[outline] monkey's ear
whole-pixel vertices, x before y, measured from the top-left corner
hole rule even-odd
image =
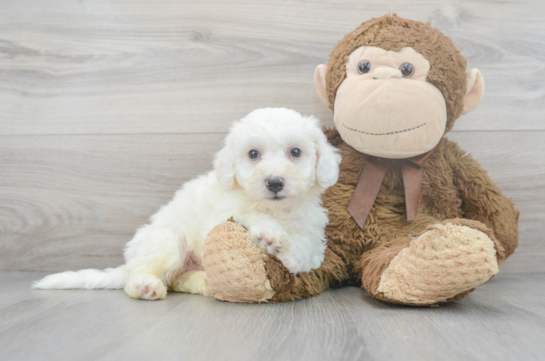
[[[463,101],[464,105],[463,109],[462,114],[466,114],[472,111],[477,108],[483,97],[485,87],[484,80],[482,75],[478,69],[472,69],[467,73],[466,78],[466,93]]]
[[[329,105],[329,101],[327,92],[326,87],[326,78],[327,66],[323,64],[321,64],[317,66],[317,67],[314,74],[314,80],[316,88],[319,96],[322,101]]]

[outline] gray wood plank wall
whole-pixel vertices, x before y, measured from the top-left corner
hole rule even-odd
[[[485,100],[476,111],[459,119],[449,136],[480,161],[507,196],[513,197],[520,211],[520,248],[504,266],[504,272],[545,272],[545,119],[545,26],[543,1],[371,1],[165,1],[142,2],[134,0],[94,1],[0,1],[0,270],[45,271],[112,266],[122,263],[121,249],[136,229],[187,180],[209,169],[213,153],[219,149],[230,122],[258,107],[281,106],[320,117],[325,125],[332,125],[332,113],[317,97],[312,78],[315,65],[326,62],[333,45],[345,34],[365,20],[392,12],[407,18],[429,21],[451,37],[468,60],[468,68],[479,67],[486,80]]]

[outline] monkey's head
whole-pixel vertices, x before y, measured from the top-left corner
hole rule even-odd
[[[374,156],[395,159],[406,158],[422,154],[434,148],[446,131],[450,130],[458,117],[475,109],[480,102],[484,93],[484,81],[481,74],[476,68],[466,73],[466,61],[450,38],[426,23],[403,19],[394,14],[367,21],[343,38],[333,49],[327,66],[319,64],[313,76],[321,99],[334,110],[334,122],[343,140],[360,152]]]

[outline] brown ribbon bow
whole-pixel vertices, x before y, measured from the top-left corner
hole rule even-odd
[[[422,180],[422,169],[426,160],[434,150],[421,155],[405,159],[396,160],[382,159],[373,156],[369,156],[362,172],[352,198],[347,208],[349,212],[360,227],[363,228],[377,197],[384,178],[387,171],[392,164],[397,161],[402,163],[402,171],[405,193],[407,221],[411,221],[416,216],[420,197]]]

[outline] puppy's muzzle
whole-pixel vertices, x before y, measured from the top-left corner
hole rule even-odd
[[[270,177],[265,180],[265,184],[268,190],[272,192],[277,193],[283,189],[285,182],[284,178],[280,177]]]

